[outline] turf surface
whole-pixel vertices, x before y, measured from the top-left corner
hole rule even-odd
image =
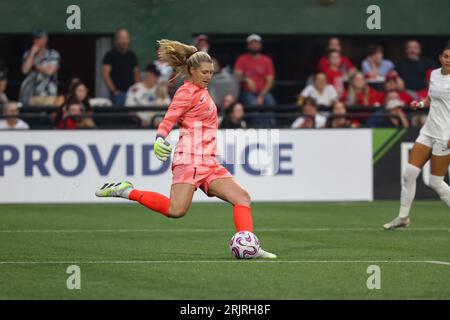
[[[450,299],[450,210],[438,201],[419,201],[414,204],[410,229],[388,232],[382,231],[381,225],[391,219],[397,211],[398,202],[350,203],[257,203],[253,205],[255,230],[265,249],[276,253],[280,257],[276,262],[236,261],[228,251],[228,242],[234,232],[230,207],[226,204],[193,204],[187,216],[182,219],[170,220],[136,205],[0,205],[0,299]],[[81,290],[66,289],[67,266],[77,264],[81,270]],[[367,290],[367,267],[376,264],[381,268],[381,290]]]

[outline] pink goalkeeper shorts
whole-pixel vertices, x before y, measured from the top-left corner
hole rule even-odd
[[[216,179],[233,177],[227,169],[221,165],[216,161],[215,163],[211,163],[191,164],[180,164],[172,166],[172,171],[173,175],[172,184],[187,183],[195,186],[196,189],[200,187],[201,190],[208,196],[213,197],[208,192],[209,184]]]

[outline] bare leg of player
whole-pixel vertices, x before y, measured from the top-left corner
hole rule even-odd
[[[227,177],[214,180],[211,182],[208,188],[208,193],[232,204],[233,206],[233,218],[237,231],[248,231],[253,232],[253,225],[250,206],[251,201],[250,196],[246,190],[232,177]],[[256,258],[275,259],[277,255],[267,252],[261,248],[260,249]]]
[[[169,213],[169,217],[174,218],[180,218],[184,216],[187,212],[192,202],[192,200],[195,190],[195,186],[185,183],[181,183],[177,184],[171,185],[170,202]]]
[[[412,203],[414,199],[416,191],[416,181],[424,165],[430,158],[432,149],[425,145],[416,142],[413,147],[409,156],[409,161],[402,175],[402,184],[399,215],[393,220],[383,226],[385,230],[390,230],[409,226],[410,222],[409,215]]]

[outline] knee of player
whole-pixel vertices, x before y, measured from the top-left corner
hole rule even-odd
[[[437,190],[441,188],[443,185],[444,181],[443,179],[444,177],[435,176],[431,175],[429,181],[429,186],[433,189]]]
[[[405,184],[409,184],[413,183],[416,179],[405,173],[404,173],[402,177],[404,185]]]
[[[240,194],[237,200],[237,203],[234,204],[250,206],[251,202],[251,198],[250,194],[246,191],[245,191]]]
[[[186,215],[187,211],[187,209],[183,208],[173,208],[169,210],[169,216],[172,218],[176,219],[181,218]]]
[[[407,167],[402,176],[403,182],[405,184],[410,184],[415,182],[417,178],[420,173],[420,170],[421,169],[410,166],[412,167]]]

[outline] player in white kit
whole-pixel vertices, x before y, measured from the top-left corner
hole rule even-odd
[[[414,109],[428,107],[430,108],[426,122],[422,128],[409,156],[409,160],[402,176],[401,203],[399,215],[392,221],[384,225],[384,229],[389,230],[397,228],[406,227],[410,224],[409,214],[411,206],[415,196],[416,188],[416,180],[425,164],[429,159],[431,163],[431,173],[429,182],[429,186],[436,191],[440,198],[450,207],[450,187],[444,180],[450,164],[450,45],[447,45],[439,56],[441,67],[432,71],[429,84],[428,95],[423,101],[413,101],[410,106]]]

